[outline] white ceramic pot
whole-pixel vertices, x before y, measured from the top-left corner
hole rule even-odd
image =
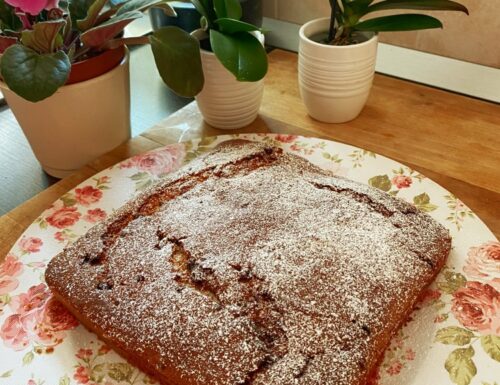
[[[30,144],[35,155],[45,171],[52,176],[62,178],[71,174],[88,163],[128,140],[130,136],[130,98],[129,55],[128,49],[121,63],[113,69],[93,79],[61,87],[55,94],[44,100],[36,103],[29,102],[10,91],[5,83],[0,82],[0,87],[7,101]]]
[[[352,120],[358,116],[366,103],[370,92],[375,71],[378,40],[376,35],[369,37],[367,41],[358,44],[345,46],[336,46],[321,44],[311,40],[310,37],[329,30],[330,18],[322,18],[306,23],[300,30],[299,59],[299,85],[302,98],[310,116],[320,121],[331,123],[340,123]]]
[[[235,76],[224,67],[213,53],[202,49],[201,54],[202,63],[205,80],[204,87],[201,93],[196,96],[196,101],[205,121],[212,126],[221,129],[231,130],[241,128],[249,125],[257,118],[261,103],[264,89],[264,81],[262,80],[255,82],[241,82],[236,80]],[[206,33],[201,30],[193,31],[193,35],[200,40],[206,37]],[[257,36],[262,43],[264,43],[264,38],[263,34],[259,32]]]

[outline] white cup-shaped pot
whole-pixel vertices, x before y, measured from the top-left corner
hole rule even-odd
[[[130,99],[129,54],[127,50],[123,59],[115,68],[93,79],[61,87],[55,94],[37,103],[27,101],[10,90],[5,83],[0,82],[0,87],[8,104],[25,134],[36,157],[46,172],[55,177],[62,178],[71,174],[93,160],[128,140],[130,136]]]
[[[234,75],[230,72],[222,65],[213,52],[201,49],[201,57],[205,81],[203,89],[196,97],[196,101],[205,121],[212,126],[221,129],[231,130],[241,128],[249,125],[257,118],[261,104],[264,88],[264,81],[262,80],[255,82],[241,82],[236,79]],[[206,38],[207,34],[202,30],[193,31],[193,35],[199,40]],[[255,36],[264,44],[264,35],[258,31]]]
[[[375,69],[378,39],[376,35],[371,36],[364,42],[357,44],[342,46],[337,46],[322,44],[311,40],[312,36],[328,31],[330,18],[322,18],[306,23],[300,30],[299,59],[299,85],[301,96],[310,116],[317,120],[329,123],[343,123],[354,119],[359,115],[367,101],[372,85]]]

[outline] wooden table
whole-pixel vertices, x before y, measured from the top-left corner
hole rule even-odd
[[[426,175],[463,200],[490,228],[500,238],[500,105],[478,100],[382,75],[376,75],[373,90],[367,105],[360,117],[350,123],[334,125],[321,123],[309,117],[300,99],[297,82],[297,54],[275,49],[270,55],[270,66],[260,117],[250,126],[237,132],[271,132],[290,133],[325,138],[354,145],[392,158]],[[159,124],[88,165],[75,174],[62,180],[0,218],[0,259],[2,259],[28,225],[58,198],[70,189],[99,171],[133,155],[167,144],[201,137],[228,133],[211,127],[203,122],[195,103],[191,103]]]

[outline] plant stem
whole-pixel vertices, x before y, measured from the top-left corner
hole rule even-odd
[[[336,29],[335,27],[337,10],[338,4],[337,0],[330,0],[331,10],[330,28],[329,29],[328,41],[329,43],[333,41],[336,35]]]

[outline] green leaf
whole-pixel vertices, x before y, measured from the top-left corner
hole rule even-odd
[[[376,176],[371,178],[368,180],[368,184],[373,187],[377,188],[383,191],[387,192],[391,189],[392,185],[390,180],[388,176],[386,175],[379,175],[381,176]]]
[[[14,370],[10,370],[8,371],[7,371],[1,374],[0,377],[1,378],[7,378],[11,376],[13,371]]]
[[[186,32],[178,28],[172,27],[165,27],[154,32],[150,38],[151,46],[159,73],[166,85],[179,95],[186,97],[192,97],[198,94],[203,89],[204,79],[198,40]]]
[[[257,26],[244,22],[232,19],[226,18],[222,18],[214,21],[219,25],[221,32],[225,33],[232,34],[239,32],[248,32],[261,30]]]
[[[127,12],[136,11],[143,12],[153,7],[157,7],[163,9],[167,15],[172,16],[176,16],[175,10],[167,2],[167,0],[129,0],[122,6],[118,9],[117,16]]]
[[[70,207],[76,205],[77,201],[72,194],[66,194],[60,198],[63,203],[65,207]]]
[[[438,282],[437,285],[440,290],[448,294],[452,294],[462,287],[465,287],[467,281],[465,277],[460,273],[455,273],[451,271],[445,271],[443,274],[446,282]]]
[[[146,178],[149,178],[149,174],[146,172],[140,172],[131,176],[130,179],[134,181],[138,181],[142,180]]]
[[[482,336],[481,339],[481,344],[485,352],[493,359],[499,362],[500,362],[500,337],[498,336],[492,335],[488,335],[486,336]]]
[[[54,94],[66,81],[69,75],[71,67],[69,59],[65,53],[61,51],[51,54],[40,54],[29,48],[18,44],[10,47],[3,53],[1,64],[1,73],[5,81],[11,90],[27,100],[34,102],[40,101]]]
[[[430,203],[430,198],[428,194],[424,193],[413,198],[413,201],[416,207],[420,209],[421,211],[426,212],[430,212],[435,210],[439,207],[435,205]]]
[[[22,361],[24,366],[28,365],[32,362],[34,358],[34,354],[33,351],[30,351],[24,355]]]
[[[211,1],[205,0],[191,0],[191,2],[195,7],[198,12],[205,18],[210,28],[213,24],[213,21],[218,18],[217,17],[213,8],[213,4]]]
[[[54,21],[40,22],[34,25],[32,30],[26,30],[22,32],[21,39],[22,44],[36,51],[41,54],[52,53],[59,49],[63,43],[63,39],[59,33],[66,23],[63,19]]]
[[[460,327],[452,326],[438,330],[436,334],[435,340],[438,342],[449,345],[457,345],[461,346],[469,344],[474,336],[474,333],[466,329]]]
[[[77,26],[77,20],[81,20],[87,17],[88,10],[91,7],[95,0],[70,0],[68,9],[70,14],[71,20],[73,25]]]
[[[365,13],[385,10],[402,9],[425,10],[435,10],[456,11],[460,11],[469,14],[468,9],[464,6],[454,1],[446,0],[385,0],[370,6]]]
[[[379,17],[360,22],[352,27],[356,30],[363,31],[385,32],[383,31],[406,31],[428,29],[439,28],[443,27],[442,23],[437,19],[431,16],[415,14],[403,14],[401,15],[395,15]]]
[[[112,363],[108,365],[109,372],[108,370],[108,373],[109,377],[114,380],[119,382],[124,381],[129,381],[132,375],[134,370],[129,364],[125,363]]]
[[[22,28],[22,23],[19,18],[15,13],[14,8],[6,4],[4,0],[0,0],[0,29],[8,29],[16,31]]]
[[[447,359],[445,363],[445,368],[449,373],[450,378],[455,384],[460,385],[469,385],[472,379],[477,373],[477,369],[472,359],[475,353],[473,347],[469,346],[468,348],[460,348],[455,350],[451,352]]]
[[[224,67],[230,71],[239,81],[256,81],[260,80],[266,75],[268,68],[267,55],[264,48],[257,38],[246,32],[241,32],[230,35],[226,35],[213,29],[210,33],[210,40],[212,48],[215,54]]]
[[[64,375],[64,376],[60,378],[59,383],[59,385],[70,385],[70,380],[68,376],[69,375]]]
[[[77,26],[80,31],[85,31],[93,27],[95,24],[101,11],[104,7],[107,4],[108,0],[95,0],[91,6],[90,6],[84,19],[77,21]]]
[[[90,29],[82,34],[80,38],[83,44],[88,47],[99,47],[119,34],[130,23],[134,20],[143,16],[141,12],[132,11],[119,15],[115,16],[103,23]]]
[[[237,0],[213,0],[215,10],[217,18],[228,18],[238,20],[240,20],[242,16],[242,8],[240,2]]]

